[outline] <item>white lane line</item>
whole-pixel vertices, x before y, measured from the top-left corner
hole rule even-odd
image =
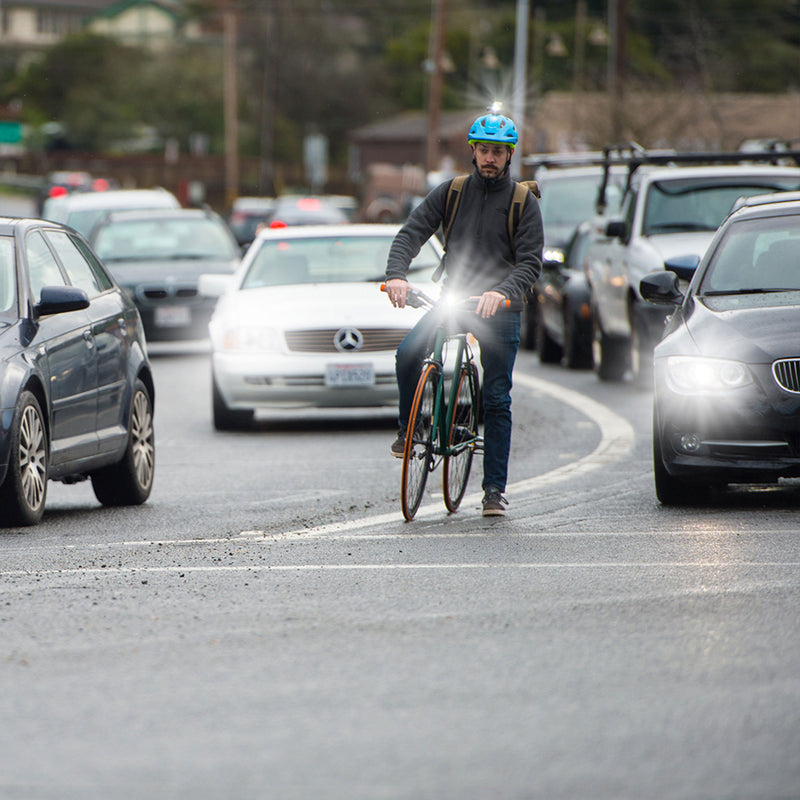
[[[594,422],[600,430],[601,439],[594,451],[584,457],[543,474],[511,484],[507,488],[508,493],[529,493],[546,486],[588,473],[624,456],[631,450],[635,436],[633,428],[626,420],[604,405],[580,393],[533,376],[514,373],[514,384],[536,392],[546,394],[570,406]],[[284,536],[324,536],[398,522],[400,511],[343,522],[331,523],[287,532]],[[441,501],[422,506],[416,514],[415,521],[439,517],[447,513]],[[483,493],[474,493],[463,498],[462,507],[474,504],[479,506]],[[265,535],[258,531],[246,531],[241,536]]]
[[[573,562],[519,563],[515,562],[477,563],[327,564],[207,566],[122,567],[118,566],[37,570],[16,570],[0,571],[0,577],[6,578],[21,577],[32,578],[101,575],[177,574],[230,573],[382,571],[446,570],[559,570],[650,569],[674,568],[679,569],[726,569],[747,567],[792,568],[800,567],[800,562],[786,562],[720,561]]]

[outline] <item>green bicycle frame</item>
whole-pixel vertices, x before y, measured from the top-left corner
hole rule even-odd
[[[475,436],[450,446],[448,442],[448,435],[456,409],[461,370],[470,360],[467,356],[467,333],[447,334],[444,328],[440,326],[436,332],[433,351],[425,363],[437,365],[439,371],[436,388],[432,421],[433,439],[433,454],[437,456],[451,456],[475,444],[479,437]],[[452,378],[444,415],[442,411],[442,404],[445,399],[445,391],[444,346],[447,341],[455,342],[456,348]]]

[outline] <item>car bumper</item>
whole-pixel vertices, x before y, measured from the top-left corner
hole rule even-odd
[[[658,380],[656,392],[656,411],[654,419],[660,443],[661,458],[667,472],[674,477],[688,478],[701,476],[713,483],[751,483],[774,482],[783,477],[790,478],[800,477],[800,396],[766,392],[756,385],[733,393],[730,397],[684,397],[670,392]]]
[[[268,356],[230,353],[215,351],[212,355],[212,369],[214,381],[227,406],[233,410],[253,410],[257,409],[375,407],[396,406],[398,398],[394,353],[369,353],[362,357],[330,355],[326,357],[297,355],[287,356],[276,355]]]
[[[195,302],[166,301],[162,304],[143,302],[136,299],[147,341],[183,340],[190,339],[208,339],[208,326],[214,307],[213,303],[206,304]]]

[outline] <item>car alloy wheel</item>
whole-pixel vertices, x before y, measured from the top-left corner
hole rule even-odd
[[[137,481],[141,487],[150,487],[153,480],[155,454],[153,440],[153,421],[152,410],[149,398],[146,392],[140,389],[136,393],[132,406],[131,423],[131,448],[134,470]]]
[[[46,484],[46,449],[44,428],[39,409],[31,404],[24,409],[20,425],[19,444],[18,451],[21,486],[25,501],[32,510],[38,509],[44,503]]]
[[[39,522],[43,514],[46,496],[48,475],[48,444],[44,418],[38,401],[30,391],[23,391],[20,395],[17,407],[17,417],[12,426],[9,464],[5,479],[0,489],[0,505],[3,509],[2,526],[33,525]]]

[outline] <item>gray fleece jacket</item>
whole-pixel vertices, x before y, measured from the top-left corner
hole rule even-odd
[[[446,287],[464,296],[477,295],[490,290],[500,292],[512,301],[511,310],[521,310],[524,294],[537,280],[541,272],[543,241],[542,220],[538,200],[529,192],[512,243],[508,233],[508,214],[514,190],[514,182],[508,174],[491,181],[484,180],[475,169],[464,185],[456,214],[449,231],[445,261]],[[386,279],[406,278],[409,264],[423,245],[438,229],[443,220],[450,181],[446,181],[433,189],[413,211],[394,239],[387,260]]]

